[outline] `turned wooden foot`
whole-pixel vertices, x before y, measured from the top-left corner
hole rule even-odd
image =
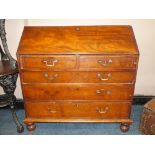
[[[33,123],[26,123],[28,131],[34,131],[36,127],[37,126]]]
[[[129,126],[131,126],[127,123],[121,123],[120,128],[122,132],[127,132],[129,130]]]

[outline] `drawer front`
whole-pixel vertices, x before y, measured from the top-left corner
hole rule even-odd
[[[34,71],[35,72],[29,71],[23,71],[22,74],[22,78],[24,83],[133,83],[135,80],[135,76],[136,76],[135,72],[128,72],[124,71],[124,72],[109,71],[107,72],[103,71],[93,72],[95,71],[85,72],[84,71],[78,72],[72,72],[68,71],[64,72],[58,71],[49,72],[49,71],[44,72]]]
[[[20,59],[22,63],[21,62],[21,67],[25,69],[31,69],[29,70],[37,69],[41,70],[42,69],[71,69],[75,68],[76,64],[76,56],[62,56],[64,55],[58,56],[54,55],[46,56],[42,56],[38,55],[40,56],[24,56],[20,57]]]
[[[67,85],[61,84],[25,84],[27,85],[23,85],[23,91],[25,99],[26,100],[71,100],[131,100],[133,95],[133,85],[109,85],[111,84],[106,85],[100,84],[101,85],[89,84],[78,84],[73,85],[65,84]]]
[[[100,69],[104,70],[111,69],[129,69],[136,68],[137,64],[137,57],[127,56],[80,56],[80,68],[83,69]]]
[[[62,102],[64,103],[58,102],[59,103],[53,102],[55,103],[49,102],[39,102],[35,103],[31,102],[26,102],[25,106],[26,112],[27,117],[42,118],[40,117],[47,118],[83,118],[81,119],[88,118],[95,118],[108,119],[124,118],[128,118],[130,114],[130,110],[131,106],[130,103],[126,102],[125,103],[115,102],[108,103],[104,102],[86,102],[80,103],[82,102]]]

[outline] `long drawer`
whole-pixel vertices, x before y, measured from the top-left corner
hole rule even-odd
[[[130,114],[130,110],[131,106],[130,103],[126,102],[94,102],[82,102],[78,101],[80,102],[57,102],[59,103],[53,102],[36,102],[38,103],[32,102],[26,102],[25,106],[26,112],[27,117],[36,118],[65,118],[83,118],[81,119],[90,118],[111,119],[116,118],[114,119],[121,118],[128,118]]]
[[[71,84],[73,85],[65,84],[26,84],[22,86],[25,99],[28,100],[74,100],[131,100],[132,98],[134,87],[133,85],[123,85],[97,84]]]
[[[45,70],[67,70],[72,69],[91,70],[99,70],[118,69],[135,69],[137,65],[137,57],[135,56],[119,56],[105,55],[95,56],[97,55],[92,56],[88,55],[79,55],[81,56],[71,55],[46,55],[30,55],[28,56],[20,56],[21,69],[40,70],[44,69]]]
[[[53,72],[47,71],[23,71],[22,74],[22,82],[27,83],[131,83],[135,82],[135,77],[136,75],[134,71],[126,72],[128,71],[115,72],[117,71],[107,71],[109,72],[101,71],[103,72],[97,71],[99,72],[89,71],[91,72],[83,71],[78,72],[76,71],[68,71],[64,72],[60,71],[51,71]]]

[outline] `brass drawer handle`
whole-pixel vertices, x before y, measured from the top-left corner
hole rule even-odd
[[[60,110],[52,110],[51,108],[47,108],[48,112],[52,113],[56,113]]]
[[[58,63],[58,60],[53,58],[45,60],[41,61],[44,63],[45,63],[46,66],[51,67],[55,66],[56,63]]]
[[[96,89],[96,94],[108,94],[108,95],[112,93],[110,92],[112,91],[103,89],[98,89],[97,91]]]
[[[102,108],[96,107],[96,111],[100,113],[100,114],[104,114],[107,113],[108,109],[109,111],[109,107],[105,106],[107,107]]]
[[[109,60],[98,60],[98,63],[103,66],[107,66],[112,63],[112,59],[107,59]]]
[[[48,73],[45,73],[44,76],[45,78],[51,81],[52,81],[58,77],[58,74],[54,74],[53,77],[49,77]]]
[[[98,72],[97,76],[100,80],[105,81],[109,80],[112,76],[111,73],[109,73],[107,74],[107,78],[103,78],[103,76],[99,73]]]

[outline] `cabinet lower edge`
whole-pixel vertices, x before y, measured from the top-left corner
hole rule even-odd
[[[60,122],[60,123],[64,122],[68,123],[66,122],[70,123],[68,122],[81,123],[103,123],[101,122],[110,123],[131,123],[133,122],[132,119],[81,119],[77,118],[63,119],[62,118],[60,119],[44,118],[25,118],[24,121],[24,123],[43,122]]]

